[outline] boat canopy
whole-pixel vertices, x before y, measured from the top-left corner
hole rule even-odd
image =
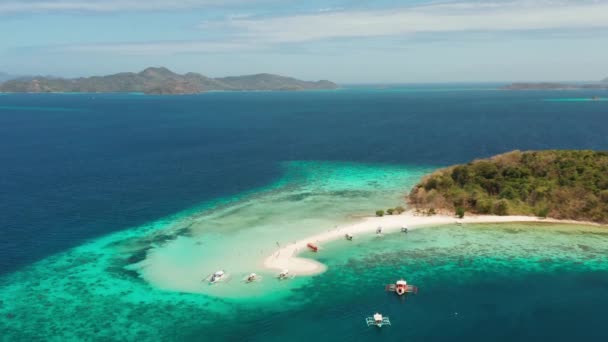
[[[407,285],[407,282],[406,281],[402,279],[403,280],[398,280],[396,283],[396,285],[400,285],[405,286]]]
[[[224,271],[220,270],[221,271],[216,271],[214,274],[214,276],[222,276],[224,275]]]
[[[383,316],[381,314],[377,313],[373,315],[374,320],[377,321],[381,321],[383,320]]]

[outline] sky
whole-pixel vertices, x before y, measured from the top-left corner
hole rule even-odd
[[[306,0],[0,0],[0,71],[16,75],[50,75],[68,77],[101,75],[125,71],[139,71],[149,66],[164,66],[181,73],[192,71],[214,77],[268,72],[310,80],[327,79],[340,83],[426,83],[449,82],[550,81],[593,81],[608,77],[608,0],[401,0]]]

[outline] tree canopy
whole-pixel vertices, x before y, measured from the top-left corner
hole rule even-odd
[[[601,152],[585,150],[552,150],[548,151],[510,152],[485,159],[441,169],[426,177],[414,187],[408,197],[410,204],[417,208],[455,211],[458,207],[473,213],[503,215],[534,215],[543,217],[547,216],[560,219],[584,220],[604,223],[608,223],[608,152]]]

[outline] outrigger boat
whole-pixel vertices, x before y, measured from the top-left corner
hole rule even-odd
[[[397,293],[397,295],[401,296],[407,293],[412,293],[417,294],[418,290],[418,288],[417,287],[412,285],[408,285],[406,281],[402,279],[398,281],[394,284],[389,284],[385,286],[385,290],[388,292],[393,292]]]
[[[247,283],[251,283],[252,282],[261,280],[261,276],[257,275],[256,273],[252,273],[248,275],[245,280]]]
[[[382,228],[380,225],[378,228],[377,226],[376,233],[377,234],[379,235],[382,234]]]
[[[404,233],[408,233],[408,229],[407,226],[403,226],[402,228],[401,226],[401,232]]]
[[[353,235],[346,233],[345,236],[346,240],[352,241],[351,240],[353,239]]]
[[[312,243],[308,243],[307,246],[310,250],[314,252],[318,252],[319,247],[316,245]]]
[[[384,325],[391,325],[389,318],[390,317],[384,317],[379,313],[375,313],[372,317],[368,317],[366,318],[366,322],[368,326],[372,326],[374,325],[380,328]]]
[[[209,282],[210,284],[214,284],[219,282],[225,280],[227,277],[226,273],[222,270],[220,270],[213,273],[209,278],[208,276]]]
[[[282,273],[279,273],[278,278],[280,280],[284,280],[293,278],[294,276],[289,274],[289,271],[286,269],[285,269],[280,272]]]

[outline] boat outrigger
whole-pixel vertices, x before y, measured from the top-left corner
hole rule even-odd
[[[353,239],[353,235],[346,233],[345,236],[346,240],[351,241]]]
[[[318,252],[318,246],[312,243],[308,243],[307,246],[310,250],[314,252]]]
[[[366,318],[366,322],[368,326],[374,326],[374,325],[380,328],[384,325],[391,325],[389,318],[390,317],[384,317],[379,313],[375,313],[372,317],[368,317]]]
[[[406,281],[404,279],[400,279],[402,280],[398,280],[395,284],[389,284],[385,286],[385,290],[388,292],[393,292],[397,293],[397,295],[401,296],[407,293],[412,293],[416,294],[418,293],[418,289],[417,287],[412,285],[408,285]]]

